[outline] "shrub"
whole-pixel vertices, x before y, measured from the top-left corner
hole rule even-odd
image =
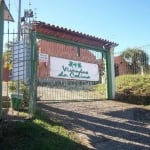
[[[150,75],[140,75],[136,74],[138,75],[126,75],[118,76],[116,79],[116,99],[132,103],[141,104],[149,104],[150,102]]]
[[[29,105],[29,86],[24,84],[24,83],[20,81],[19,84],[19,93],[24,95],[23,96],[22,106],[25,107]],[[17,87],[18,89],[18,85],[17,84],[19,83],[10,81],[8,84],[9,93],[14,93],[18,92]]]

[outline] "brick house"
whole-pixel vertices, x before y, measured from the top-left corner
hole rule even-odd
[[[120,56],[116,56],[114,57],[115,71],[115,76],[127,74],[131,73],[130,72],[130,70],[126,61]]]
[[[11,80],[11,75],[10,77],[11,70],[6,69],[8,68],[3,68],[3,81],[5,81],[6,82]]]
[[[70,46],[59,43],[54,42],[50,41],[43,40],[39,40],[38,43],[38,49],[39,53],[43,53],[48,54],[48,55],[50,59],[50,55],[51,56],[68,59],[80,61],[92,63],[94,63],[98,64],[99,70],[101,72],[102,72],[101,60],[97,60],[96,58],[89,50],[85,49],[80,49],[80,53],[77,48],[77,47]],[[116,56],[114,57],[115,71],[115,76],[127,74],[131,73],[130,72],[127,62],[120,56]],[[50,68],[50,64],[48,62],[48,64],[44,62],[39,62],[38,65],[38,77],[49,77]],[[99,74],[101,75],[103,74]]]
[[[39,53],[49,54],[48,55],[50,59],[50,56],[62,58],[66,59],[70,59],[72,60],[85,62],[92,63],[96,63],[96,58],[90,51],[86,49],[80,48],[80,50],[76,47],[71,46],[58,43],[50,41],[43,40],[39,40],[38,43],[38,49]],[[47,62],[49,63],[43,62],[38,62],[38,77],[49,77],[50,67],[50,61]]]
[[[125,74],[129,74],[130,72],[130,70],[126,61],[120,56],[115,56],[114,58],[114,62],[115,76],[124,75]],[[97,62],[99,67],[100,75],[103,75],[104,71],[103,73],[104,69],[103,66],[102,59],[98,59]]]
[[[11,79],[11,69],[8,69],[8,67],[4,67],[4,59],[3,60],[2,64],[3,62],[2,67],[3,65],[2,75],[2,80],[6,82],[10,81]]]

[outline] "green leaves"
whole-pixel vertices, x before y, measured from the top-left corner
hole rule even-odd
[[[12,68],[12,52],[10,49],[9,51],[5,51],[3,54],[3,68],[7,68],[9,70],[13,69]]]
[[[143,74],[143,71],[146,71],[148,67],[149,57],[147,53],[140,49],[136,48],[128,48],[124,51],[123,51],[121,55],[128,64],[130,69],[131,69],[131,73],[139,73]]]

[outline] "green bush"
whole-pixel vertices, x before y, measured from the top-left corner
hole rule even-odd
[[[29,105],[29,86],[25,85],[23,82],[19,82],[19,91],[20,94],[23,94],[23,97],[22,106],[25,107]],[[11,80],[8,84],[9,93],[14,93],[18,92],[17,87],[18,87],[17,83],[18,84],[17,82],[13,82]]]
[[[136,74],[138,75],[124,75],[116,77],[116,99],[119,100],[132,103],[141,104],[150,104],[150,75],[140,75]]]
[[[145,75],[141,76],[143,75],[136,74],[138,75],[123,75],[116,77],[116,87],[115,92],[116,90],[116,100],[118,100],[131,103],[140,104],[150,104],[150,76],[149,74]],[[94,86],[94,89],[99,91],[101,94],[106,95],[106,89],[107,85],[105,84],[98,84]]]
[[[116,78],[116,90],[117,92],[121,92],[126,94],[126,91],[130,91],[132,94],[136,94],[137,96],[137,94],[146,96],[150,96],[150,75],[142,75],[144,76],[140,75],[123,75]]]

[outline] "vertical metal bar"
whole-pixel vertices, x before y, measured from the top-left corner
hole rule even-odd
[[[110,56],[109,49],[106,53],[106,65],[107,79],[107,99],[111,99],[112,98],[112,94],[111,89],[112,88],[111,81],[111,71],[110,64],[111,66],[110,62],[111,64],[110,60]]]
[[[110,54],[111,68],[111,78],[112,82],[111,80],[112,90],[111,88],[112,92],[112,99],[115,99],[115,88],[116,90],[115,86],[115,82],[116,84],[115,79],[115,68],[114,55],[114,48],[113,46],[110,50]]]
[[[33,114],[35,114],[36,110],[36,106],[37,92],[37,55],[36,42],[35,33],[32,33],[31,31],[32,39],[32,45],[33,49],[32,47],[33,51],[33,85],[34,89],[33,98]]]
[[[2,79],[2,75],[3,63],[1,62],[3,62],[2,58],[3,52],[3,39],[4,25],[4,1],[2,0],[0,6],[0,121],[2,118],[2,82],[3,84]]]
[[[107,78],[106,75],[107,74],[106,71],[107,70],[106,67],[106,52],[102,52],[102,75],[101,80],[102,84],[106,84],[107,79],[106,81]]]
[[[107,98],[110,99],[114,99],[115,97],[115,82],[114,67],[114,61],[113,48],[111,49],[109,49],[106,54],[106,61],[107,75]]]
[[[18,9],[18,33],[17,37],[18,39],[18,43],[20,40],[20,36],[21,26],[20,22],[21,24],[20,20],[21,22],[21,0],[19,0]],[[20,89],[20,85],[19,81],[20,83],[19,74],[19,66],[18,67],[18,76],[17,85],[16,92],[18,93],[18,97],[20,93],[19,87]],[[19,61],[19,57],[18,60]],[[18,62],[18,66],[19,64]],[[19,47],[20,49],[20,46]]]
[[[36,89],[36,53],[35,44],[35,40],[32,34],[30,35],[31,43],[31,69],[30,84],[30,97],[29,108],[30,116],[33,117],[36,110],[36,102],[35,104],[36,96],[36,92],[37,94]]]
[[[30,34],[29,38],[30,36],[30,43],[31,41],[30,46],[30,52],[31,50],[30,55],[30,57],[31,61],[30,59],[31,66],[30,70],[31,68],[30,73],[30,84],[29,87],[30,85],[29,89],[30,88],[29,92],[30,92],[29,96],[30,94],[29,105],[29,112],[31,117],[33,117],[33,106],[34,108],[33,103],[33,91],[34,93],[33,84],[33,41],[31,40],[32,38]]]
[[[36,40],[36,35],[37,34],[33,33],[34,37],[33,43],[34,47],[34,56],[35,60],[34,63],[34,79],[35,85],[34,83],[35,89],[34,102],[34,113],[36,111],[36,107],[37,93],[37,63],[38,59],[37,61],[38,57],[37,47]]]

